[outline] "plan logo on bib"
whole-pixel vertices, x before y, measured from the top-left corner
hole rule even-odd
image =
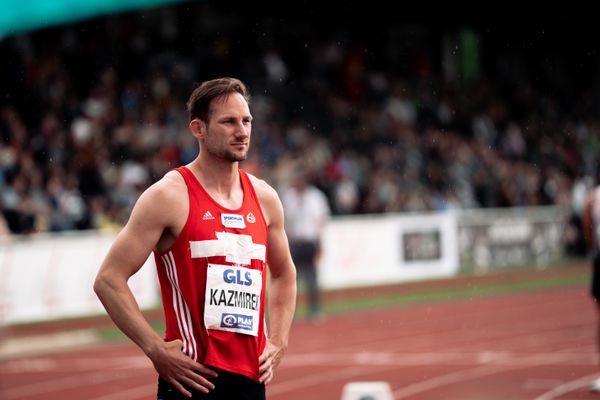
[[[250,331],[254,330],[253,329],[253,317],[248,315],[236,314],[222,314],[221,325],[222,328],[239,329]]]

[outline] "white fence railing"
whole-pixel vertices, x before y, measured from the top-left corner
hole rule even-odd
[[[322,255],[319,268],[319,283],[324,288],[339,288],[390,283],[456,275],[459,271],[483,273],[489,270],[508,267],[514,265],[546,265],[560,260],[563,255],[562,236],[563,219],[558,207],[535,207],[529,208],[485,209],[457,211],[445,213],[389,214],[374,216],[355,216],[334,218],[325,229]]]
[[[335,217],[325,228],[319,268],[319,284],[324,289],[379,285],[413,280],[450,277],[462,271],[481,272],[516,265],[548,265],[562,258],[562,216],[554,206],[521,209],[470,210],[445,213],[395,214]],[[93,281],[100,264],[116,235],[97,232],[72,232],[67,234],[18,237],[0,244],[0,324],[8,324],[96,314],[105,312],[92,289]],[[141,308],[154,307],[160,303],[154,261],[151,256],[144,267],[129,282]]]
[[[68,234],[52,235],[39,235],[28,237],[18,237],[9,242],[0,244],[0,324],[36,321],[97,314],[105,311],[92,289],[96,273],[115,236],[97,232],[72,232]],[[150,257],[143,268],[129,280],[129,284],[141,307],[145,308],[157,305],[158,297],[154,259]]]

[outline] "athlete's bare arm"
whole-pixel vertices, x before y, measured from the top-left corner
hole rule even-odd
[[[270,274],[270,285],[268,297],[269,317],[269,336],[265,350],[259,359],[260,382],[269,383],[273,376],[273,371],[279,364],[288,344],[288,338],[296,303],[296,270],[290,253],[288,241],[284,228],[284,214],[281,202],[275,190],[263,181],[251,176],[254,186],[266,219],[268,227],[268,240],[267,257]]]
[[[144,317],[127,283],[128,279],[138,271],[155,248],[166,249],[172,243],[183,227],[188,211],[187,190],[182,177],[176,172],[170,172],[161,180],[144,192],[136,204],[127,224],[117,237],[102,264],[95,280],[94,289],[109,315],[118,327],[141,348],[152,361],[157,372],[166,380],[186,396],[192,396],[180,383],[203,392],[215,387],[205,377],[216,376],[214,372],[184,355],[181,350],[182,342],[178,340],[167,343],[153,330]]]

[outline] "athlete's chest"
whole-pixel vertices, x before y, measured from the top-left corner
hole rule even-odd
[[[190,255],[192,259],[199,259],[213,257],[225,257],[225,262],[242,265],[250,265],[253,259],[265,262],[266,254],[267,234],[259,207],[255,202],[245,201],[242,207],[236,210],[227,210],[209,201],[199,201],[191,205],[187,234],[189,243]]]

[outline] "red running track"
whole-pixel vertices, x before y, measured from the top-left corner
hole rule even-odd
[[[599,399],[600,395],[588,392],[589,383],[600,374],[597,362],[595,340],[596,313],[585,286],[476,299],[391,308],[332,316],[316,324],[298,321],[294,324],[288,352],[268,389],[269,400],[339,400],[345,383],[355,381],[388,381],[395,399],[422,399],[501,400]],[[0,400],[26,399],[131,400],[155,398],[155,373],[150,363],[136,347],[128,342],[82,348],[58,354],[42,355],[3,361],[0,365]]]

